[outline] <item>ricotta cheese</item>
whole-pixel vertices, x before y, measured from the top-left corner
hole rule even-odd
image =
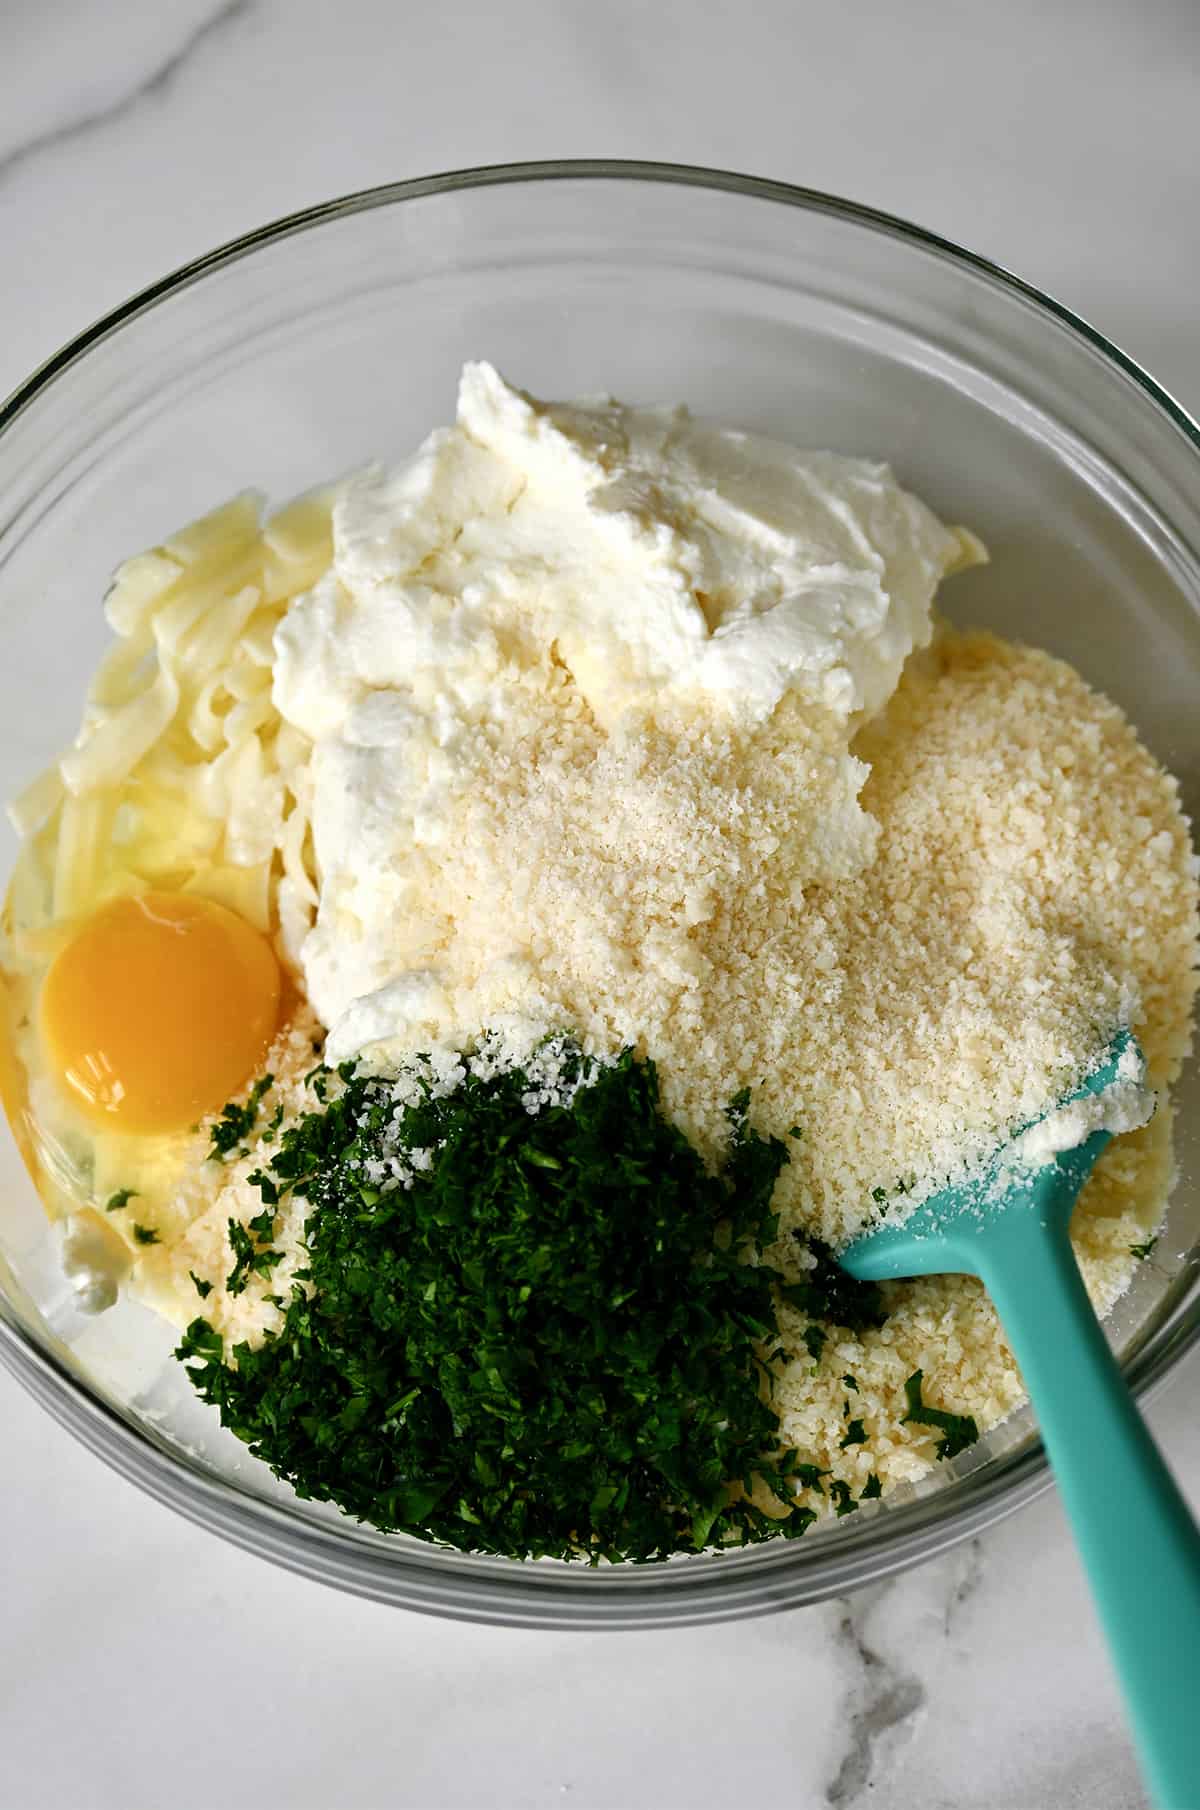
[[[471,790],[510,761],[544,767],[566,786],[620,787],[630,807],[615,832],[659,839],[650,867],[691,867],[681,897],[643,921],[592,923],[581,932],[629,961],[656,968],[673,987],[696,975],[686,930],[713,912],[722,861],[687,860],[688,821],[664,822],[673,803],[645,759],[646,742],[662,724],[702,745],[706,726],[750,737],[790,698],[798,702],[799,750],[777,825],[793,891],[856,871],[874,852],[875,827],[856,802],[867,770],[848,753],[854,726],[887,703],[909,654],[930,640],[932,596],[946,570],[980,555],[977,543],[946,528],[881,465],[702,425],[681,409],[632,409],[609,401],[543,405],[511,387],[486,363],[464,368],[455,427],[434,432],[408,464],[351,478],[335,504],[333,567],[313,591],[293,603],[275,634],[274,700],[282,716],[312,742],[312,829],[322,894],[316,925],[301,951],[305,978],[335,1061],[387,1040],[401,1050],[480,1029],[462,1022],[453,1000],[487,973],[490,1011],[528,1013],[531,1038],[558,1005],[519,926],[490,922],[488,900],[448,896],[439,852],[462,833]],[[732,832],[749,808],[734,775],[725,773]],[[722,777],[711,760],[704,778],[721,792]]]

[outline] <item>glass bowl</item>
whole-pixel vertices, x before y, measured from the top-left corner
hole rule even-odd
[[[57,354],[0,411],[0,790],[11,795],[74,735],[84,685],[106,642],[100,600],[116,563],[246,485],[281,499],[378,455],[401,455],[450,414],[461,361],[486,356],[520,385],[554,397],[609,390],[630,401],[683,400],[703,415],[812,446],[882,457],[947,520],[970,524],[989,544],[993,563],[956,580],[949,595],[955,616],[1052,648],[1115,698],[1182,782],[1187,808],[1200,806],[1200,432],[1172,400],[1113,346],[1064,309],[994,266],[900,221],[820,194],[718,172],[625,163],[571,163],[474,170],[376,189],[290,217],[212,253],[143,292]],[[0,1358],[53,1415],[109,1464],[190,1518],[294,1570],[396,1605],[482,1621],[596,1628],[716,1620],[804,1603],[868,1582],[974,1534],[1047,1487],[1047,1466],[1025,1413],[921,1485],[797,1541],[643,1567],[599,1569],[458,1555],[375,1533],[294,1497],[215,1424],[169,1356],[175,1335],[132,1302],[86,1320],[59,1275],[49,1228],[10,1138],[0,1151]],[[1180,1091],[1179,1176],[1165,1237],[1112,1318],[1111,1333],[1138,1392],[1160,1380],[1200,1333],[1197,1078],[1190,1071]]]

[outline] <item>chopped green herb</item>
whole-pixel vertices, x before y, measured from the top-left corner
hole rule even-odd
[[[882,1487],[880,1479],[876,1473],[872,1472],[868,1477],[867,1481],[860,1493],[860,1501],[876,1499],[882,1496]]]
[[[833,1479],[829,1486],[829,1495],[835,1506],[836,1517],[840,1518],[857,1510],[859,1505],[852,1497],[849,1484],[841,1479]]]
[[[205,1299],[212,1291],[214,1285],[211,1281],[200,1277],[193,1271],[189,1271],[189,1276],[201,1298]]]
[[[810,1323],[804,1330],[802,1336],[807,1349],[815,1365],[819,1362],[829,1335],[824,1328],[814,1323]]]
[[[180,1360],[186,1362],[195,1359],[208,1363],[221,1364],[224,1352],[224,1344],[221,1334],[201,1317],[191,1322],[174,1354]]]
[[[840,1448],[845,1449],[849,1447],[867,1442],[867,1436],[862,1419],[852,1419],[849,1424],[846,1433],[840,1442]]]
[[[871,1197],[873,1201],[880,1205],[886,1204],[888,1197],[887,1193],[884,1188],[877,1186],[871,1190]]]
[[[785,1300],[813,1317],[856,1331],[881,1325],[886,1317],[881,1289],[876,1283],[858,1281],[842,1268],[830,1247],[817,1239],[806,1240],[798,1232],[795,1237],[816,1259],[801,1281],[782,1284],[780,1291]]]
[[[154,1245],[160,1242],[158,1231],[135,1222],[132,1227],[133,1236],[137,1244],[144,1246]]]
[[[254,1083],[244,1103],[229,1102],[211,1126],[211,1145],[208,1157],[222,1160],[248,1137],[257,1120],[261,1101],[274,1082],[274,1077],[268,1073]]]
[[[822,1489],[820,1478],[830,1473],[811,1463],[799,1462],[793,1454],[791,1460],[785,1464],[785,1474],[791,1478],[799,1488]]]
[[[627,1052],[562,1104],[529,1115],[521,1100],[529,1085],[521,1073],[468,1076],[455,1093],[398,1107],[389,1084],[342,1069],[343,1090],[284,1129],[258,1186],[293,1191],[309,1205],[305,1231],[310,1280],[294,1283],[279,1335],[225,1355],[219,1334],[197,1319],[179,1348],[200,1394],[218,1405],[222,1420],[302,1496],[326,1500],[381,1528],[509,1556],[650,1560],[675,1552],[801,1534],[814,1515],[797,1505],[777,1520],[751,1502],[747,1485],[765,1485],[781,1507],[821,1474],[778,1448],[778,1417],[770,1404],[763,1355],[776,1349],[775,1269],[753,1260],[778,1232],[770,1202],[788,1147],[749,1128],[747,1092],[730,1104],[731,1145],[718,1176],[659,1110],[656,1068]],[[266,1258],[248,1228],[229,1225],[236,1261],[231,1290]],[[387,1186],[388,1165],[415,1148],[434,1155],[403,1187]]]
[[[745,1086],[732,1096],[725,1109],[726,1117],[734,1131],[744,1126],[748,1118],[751,1095],[750,1086]]]
[[[936,1454],[939,1459],[953,1458],[976,1442],[980,1438],[975,1417],[959,1415],[925,1405],[922,1398],[923,1371],[918,1369],[906,1380],[905,1389],[908,1410],[902,1418],[902,1422],[928,1425],[941,1430],[945,1436],[938,1443]]]
[[[788,1129],[788,1136],[794,1139],[802,1139],[804,1135],[803,1129],[798,1125],[794,1125]]]
[[[139,1197],[137,1191],[129,1188],[122,1188],[113,1193],[105,1203],[105,1211],[111,1212],[123,1209],[131,1199]]]
[[[268,1210],[252,1219],[246,1227],[234,1218],[229,1219],[227,1227],[228,1238],[235,1257],[234,1267],[225,1280],[227,1292],[235,1296],[243,1293],[251,1275],[269,1276],[272,1268],[282,1260],[283,1253],[272,1249],[258,1241],[272,1237],[275,1216]]]
[[[1129,1247],[1130,1252],[1140,1261],[1146,1260],[1152,1253],[1158,1242],[1158,1236],[1154,1236],[1144,1243],[1134,1244]]]
[[[542,1150],[531,1148],[525,1152],[525,1160],[543,1169],[558,1170],[562,1169],[562,1164],[557,1158]]]
[[[273,1143],[284,1118],[284,1107],[282,1102],[277,1104],[276,1109],[271,1119],[260,1135],[260,1141],[265,1144]]]
[[[841,1379],[844,1385],[853,1391],[858,1392],[858,1385],[855,1377],[848,1373],[843,1375]]]
[[[250,1184],[258,1188],[262,1197],[269,1207],[277,1204],[281,1196],[281,1191],[261,1167],[249,1174],[247,1179]]]

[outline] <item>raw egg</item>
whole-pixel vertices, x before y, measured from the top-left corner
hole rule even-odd
[[[223,1105],[258,1070],[278,1024],[281,981],[279,966],[268,939],[227,907],[196,896],[154,891],[113,901],[88,919],[56,956],[41,990],[40,1028],[49,1063],[78,1106],[94,1121],[135,1134],[180,1131]]]

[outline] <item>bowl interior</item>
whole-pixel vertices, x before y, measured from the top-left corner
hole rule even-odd
[[[1016,284],[922,236],[812,196],[667,172],[596,169],[411,185],[331,208],[207,261],[28,386],[0,430],[0,789],[10,796],[74,734],[84,685],[107,639],[99,604],[114,564],[243,487],[260,487],[274,502],[373,458],[399,457],[451,414],[461,361],[486,356],[518,384],[550,397],[609,391],[631,401],[683,400],[698,413],[802,444],[882,457],[947,520],[969,524],[990,546],[992,564],[956,579],[943,596],[951,615],[1058,651],[1127,710],[1154,751],[1179,775],[1189,811],[1200,805],[1200,452],[1185,422],[1117,355]],[[1026,1416],[1018,1414],[950,1475],[800,1543],[672,1564],[634,1578],[447,1555],[372,1533],[289,1495],[196,1403],[170,1354],[172,1333],[131,1302],[93,1321],[75,1312],[38,1203],[7,1132],[0,1147],[0,1279],[5,1295],[0,1346],[57,1414],[149,1487],[234,1537],[354,1589],[447,1612],[525,1620],[664,1620],[737,1613],[842,1589],[964,1534],[1035,1489],[1041,1475]],[[1167,1235],[1112,1319],[1113,1338],[1151,1379],[1195,1330],[1193,1253],[1200,1231],[1197,1081],[1189,1072],[1180,1093],[1179,1171]]]

